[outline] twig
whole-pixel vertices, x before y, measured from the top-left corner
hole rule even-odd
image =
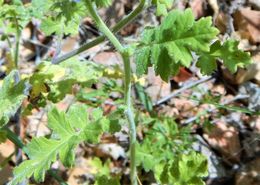
[[[137,174],[137,180],[139,185],[143,185],[142,184]]]
[[[203,83],[212,79],[214,78],[212,76],[208,76],[208,77],[203,78],[199,80],[192,82],[189,84],[175,91],[169,95],[159,100],[153,104],[153,106],[157,106],[168,101],[172,98],[176,96],[182,92],[195,86],[199,84]]]

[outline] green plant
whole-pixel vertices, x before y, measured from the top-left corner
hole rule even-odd
[[[14,169],[14,179],[8,184],[15,185],[28,178],[33,176],[36,181],[43,181],[46,172],[54,161],[60,159],[63,164],[69,167],[74,164],[74,149],[80,142],[98,143],[103,132],[114,132],[120,129],[120,123],[117,123],[113,116],[124,119],[123,111],[129,124],[130,146],[130,178],[133,185],[137,185],[137,166],[147,172],[152,171],[157,182],[164,184],[204,184],[201,178],[207,175],[206,161],[203,156],[190,150],[191,142],[186,139],[190,136],[186,130],[180,131],[177,125],[171,120],[167,118],[160,118],[152,119],[145,126],[148,130],[142,143],[138,143],[136,139],[136,121],[139,116],[135,117],[131,98],[132,76],[130,65],[130,56],[133,55],[137,66],[136,72],[139,76],[147,73],[148,67],[153,66],[155,71],[164,81],[168,81],[171,75],[177,74],[181,66],[190,67],[193,58],[192,51],[199,57],[197,65],[204,74],[209,74],[216,69],[216,60],[222,60],[224,65],[232,72],[236,71],[238,67],[243,67],[250,63],[250,58],[249,54],[239,50],[237,41],[229,40],[222,43],[217,39],[218,31],[212,24],[210,17],[205,18],[195,21],[190,9],[183,11],[175,10],[167,12],[173,0],[153,0],[152,2],[141,0],[136,9],[111,29],[109,29],[98,14],[97,8],[111,5],[111,0],[34,0],[28,5],[23,5],[21,1],[15,0],[8,4],[0,3],[6,9],[1,14],[0,25],[7,25],[16,30],[16,44],[14,57],[15,68],[17,68],[20,36],[22,28],[33,18],[42,19],[41,29],[48,35],[55,33],[59,35],[76,33],[80,20],[87,15],[92,18],[103,35],[91,42],[84,45],[76,51],[52,60],[53,64],[47,61],[37,66],[36,72],[23,80],[12,80],[19,74],[15,69],[6,77],[2,86],[0,97],[1,105],[0,125],[3,133],[2,141],[7,137],[24,150],[29,158]],[[23,100],[27,97],[26,82],[31,85],[29,103],[23,110],[28,114],[32,108],[46,105],[48,101],[57,102],[63,99],[66,94],[72,93],[72,86],[78,84],[82,89],[76,96],[79,101],[84,97],[83,89],[88,88],[102,76],[106,76],[104,68],[88,61],[80,62],[75,58],[69,59],[73,56],[100,43],[107,38],[122,56],[124,67],[124,102],[119,102],[120,107],[113,115],[105,117],[100,109],[92,110],[85,105],[76,103],[72,105],[66,113],[58,111],[54,106],[48,111],[48,127],[53,131],[50,137],[33,138],[31,142],[25,146],[6,127],[10,117],[14,115],[21,105]],[[146,27],[139,41],[132,45],[122,45],[114,33],[118,31],[135,18],[150,4],[157,6],[157,14],[165,16],[159,27]],[[96,184],[119,184],[119,179],[110,177],[108,172],[97,178]],[[4,33],[6,40],[10,32],[8,28]],[[151,110],[151,105],[147,105],[147,109]],[[89,95],[85,100],[92,100]],[[88,109],[92,114],[87,114]]]

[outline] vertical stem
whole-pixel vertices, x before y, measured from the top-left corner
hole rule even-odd
[[[129,124],[130,136],[130,166],[131,172],[130,170],[131,184],[133,185],[137,185],[136,172],[135,148],[136,142],[136,128],[134,120],[134,115],[132,110],[131,97],[131,75],[130,58],[129,54],[110,30],[102,20],[95,9],[94,3],[93,5],[91,1],[92,0],[86,0],[85,2],[88,10],[90,14],[96,23],[99,29],[110,41],[120,53],[123,59],[124,65],[124,72],[125,72],[124,76],[125,88],[124,86],[126,111],[125,111],[127,119]]]
[[[16,39],[15,50],[14,60],[15,68],[18,68],[18,62],[19,52],[20,38],[20,33],[17,33]]]
[[[125,103],[127,107],[126,111],[125,112],[129,125],[130,137],[130,169],[131,171],[130,176],[132,185],[136,185],[137,184],[136,161],[136,127],[134,119],[134,115],[132,110],[131,95],[131,73],[130,58],[128,53],[126,52],[124,53],[122,53],[122,55],[124,63],[124,76],[125,84],[124,88],[125,96]]]
[[[16,32],[16,39],[14,55],[14,68],[18,69],[19,52],[20,40],[21,32],[19,28],[19,23],[17,18],[15,15]],[[14,123],[15,121],[14,129],[15,133],[20,137],[21,131],[20,118],[21,110],[21,106],[17,111],[14,117]],[[16,147],[16,164],[19,165],[22,161],[23,160],[22,155],[22,149],[18,147]],[[20,80],[20,76],[19,76],[15,78],[15,83],[18,83]]]
[[[19,52],[20,39],[21,33],[19,29],[19,24],[17,19],[15,15],[16,32],[16,40],[15,47],[14,56],[14,60],[15,68],[18,68],[18,64]]]

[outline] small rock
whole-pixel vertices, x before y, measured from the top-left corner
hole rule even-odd
[[[249,101],[248,108],[253,111],[260,111],[260,88],[259,86],[255,84],[250,82],[247,82],[243,84],[239,87],[239,90],[240,94],[249,95]]]
[[[99,156],[106,155],[110,156],[111,157],[115,160],[119,159],[119,157],[121,157],[125,158],[126,156],[124,149],[120,146],[114,143],[111,143],[107,144],[100,144],[97,149],[98,153],[99,151]]]

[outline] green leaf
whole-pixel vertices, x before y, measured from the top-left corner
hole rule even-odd
[[[208,176],[207,158],[200,154],[195,152],[192,152],[188,154],[181,154],[178,158],[174,160],[170,169],[170,173],[173,178],[173,182],[176,182],[176,184],[184,184],[197,185],[201,185],[206,184],[201,180],[203,179],[200,178]]]
[[[156,14],[157,16],[164,15],[164,16],[167,15],[168,9],[170,9],[172,7],[174,0],[152,0],[152,4],[156,5],[157,7]]]
[[[94,185],[120,185],[120,182],[118,178],[110,178],[106,176],[101,176],[97,178],[97,180]]]
[[[6,131],[2,130],[0,130],[0,144],[5,142],[7,138],[7,136],[6,133],[7,135]]]
[[[57,34],[61,34],[63,27],[63,25],[57,24],[57,22],[56,21],[51,19],[52,18],[48,18],[46,19],[41,23],[40,28],[46,35],[51,35],[51,34],[56,32]]]
[[[47,35],[51,35],[51,34],[55,33],[59,35],[68,34],[72,34],[74,35],[78,33],[78,28],[80,23],[80,19],[75,19],[74,21],[70,21],[66,23],[66,21],[63,17],[61,20],[56,20],[50,17],[49,17],[42,21],[42,22],[40,27],[43,32]]]
[[[97,114],[98,111],[98,115],[92,116],[87,115],[87,107],[81,104],[76,104],[71,107],[67,113],[63,112],[59,112],[56,108],[51,109],[48,114],[48,125],[52,132],[52,136],[50,139],[43,137],[35,138],[27,145],[29,160],[25,161],[20,165],[14,169],[14,176],[13,180],[8,185],[15,185],[27,178],[33,176],[35,180],[39,182],[44,180],[46,170],[48,170],[53,162],[57,160],[58,157],[65,166],[71,166],[74,164],[75,154],[75,148],[80,142],[85,141],[90,141],[98,142],[100,137],[103,132],[103,128],[101,125],[104,121],[105,118],[101,118],[100,110],[93,110],[93,114]]]
[[[91,0],[95,2],[98,7],[107,7],[111,5],[112,4],[112,0]]]
[[[150,113],[152,113],[153,109],[153,106],[152,101],[150,97],[145,91],[144,87],[142,86],[138,83],[136,83],[135,86],[137,92],[138,98],[146,110]]]
[[[75,84],[79,84],[83,86],[90,86],[94,83],[98,81],[102,75],[102,69],[97,65],[89,61],[81,62],[75,59],[71,59],[64,62],[58,65],[54,65],[48,62],[44,62],[40,64],[37,68],[37,72],[34,73],[30,78],[30,82],[32,85],[31,96],[30,96],[32,100],[40,98],[47,98],[53,102],[61,101],[67,93],[68,94],[72,93],[72,86]]]
[[[14,116],[17,111],[26,97],[25,93],[26,89],[25,81],[20,81],[17,83],[15,79],[19,79],[19,75],[17,70],[14,70],[4,79],[3,84],[0,90],[0,128],[7,124],[11,116]]]
[[[203,18],[198,21],[194,20],[191,9],[188,9],[183,12],[179,10],[175,10],[170,12],[159,27],[146,29],[142,35],[142,39],[135,55],[137,66],[137,71],[138,75],[146,73],[149,66],[154,65],[156,73],[160,75],[163,80],[167,81],[172,74],[176,74],[178,72],[179,66],[189,67],[191,63],[192,59],[191,51],[197,53],[208,52],[210,49],[210,44],[212,40],[216,38],[218,31],[216,28],[212,27],[212,23],[210,18]]]
[[[146,172],[147,172],[154,169],[154,168],[159,161],[152,154],[151,150],[152,150],[150,141],[146,140],[145,142],[140,145],[141,144],[137,144],[136,147],[136,165],[138,166],[142,166]]]
[[[105,176],[109,178],[110,174],[110,170],[109,165],[110,161],[108,160],[103,164],[101,160],[100,159],[100,158],[95,157],[91,160],[90,165],[93,170],[91,171],[94,171],[95,176],[98,177]]]
[[[80,22],[86,13],[85,14],[84,4],[81,2],[77,2],[69,0],[54,0],[54,2],[50,0],[49,4],[51,4],[45,12],[43,17],[41,19],[42,21],[40,29],[47,35],[52,35],[50,34],[55,33],[59,35],[66,34],[76,34],[78,33],[78,29]]]
[[[243,51],[238,49],[238,46],[239,42],[234,40],[229,40],[225,42],[224,43],[221,49],[221,53],[220,57],[223,61],[223,64],[233,73],[237,71],[237,67],[244,67],[252,62],[251,61],[251,60],[249,52],[243,52]]]
[[[201,55],[198,60],[197,65],[201,70],[202,74],[209,74],[214,70],[217,68],[216,60],[219,59],[223,61],[224,66],[226,66],[232,73],[236,72],[238,67],[244,67],[251,63],[250,53],[246,52],[242,52],[244,51],[238,49],[238,46],[239,42],[234,40],[227,40],[227,41],[222,44],[224,45],[221,45],[220,41],[217,41],[211,45],[210,51],[202,54]]]

